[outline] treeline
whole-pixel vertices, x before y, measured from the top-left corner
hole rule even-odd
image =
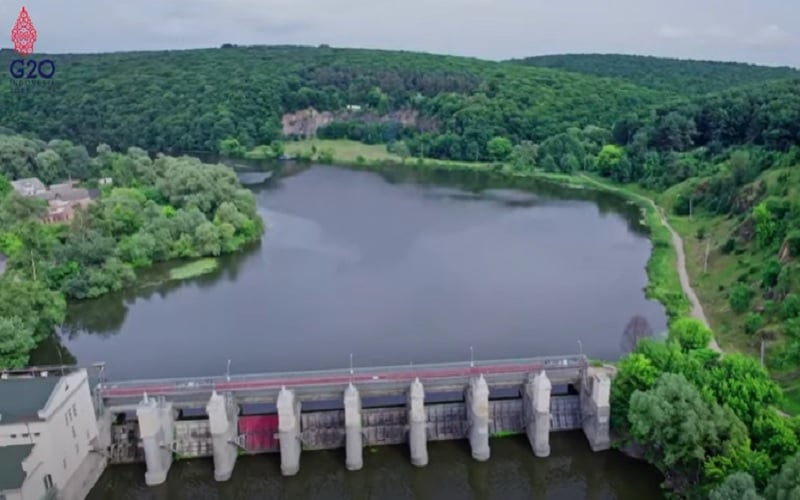
[[[473,148],[477,148],[480,159],[488,159],[487,141],[501,135],[516,143],[541,140],[572,127],[599,125],[609,129],[621,112],[639,111],[668,98],[668,94],[606,79],[551,70],[463,58],[388,51],[292,47],[235,47],[231,48],[160,52],[53,56],[58,63],[58,87],[50,91],[12,94],[8,86],[0,88],[0,124],[47,139],[64,138],[86,146],[91,151],[102,142],[120,150],[134,145],[149,151],[217,151],[222,140],[235,139],[246,149],[269,144],[280,137],[282,114],[313,106],[318,110],[341,110],[352,104],[377,113],[414,108],[426,122],[437,124],[435,134],[454,134],[460,138],[460,159],[474,159]],[[0,64],[8,64],[11,53],[0,53]]]
[[[640,339],[631,353],[619,362],[611,393],[611,425],[616,432],[628,437],[627,447],[639,450],[664,473],[669,488],[684,497],[723,500],[759,499],[762,491],[768,500],[794,498],[798,487],[800,421],[779,416],[774,407],[782,398],[781,390],[754,359],[738,354],[728,354],[723,357],[707,348],[712,333],[696,320],[687,318],[672,322],[667,342]]]
[[[685,60],[648,56],[613,54],[568,54],[531,57],[509,61],[518,64],[551,68],[592,75],[618,78],[645,87],[679,93],[686,96],[693,96],[765,81],[786,78],[800,78],[800,72],[796,68],[759,66],[745,63]]]
[[[113,152],[107,145],[99,145],[95,156],[78,170],[113,180],[113,186],[101,186],[102,195],[85,210],[76,210],[76,217],[68,224],[42,224],[39,219],[47,210],[45,200],[19,196],[4,179],[0,204],[0,252],[7,257],[6,270],[0,282],[0,367],[24,366],[28,352],[63,319],[65,299],[86,299],[120,289],[134,279],[134,269],[157,261],[218,255],[235,251],[260,238],[264,225],[257,212],[253,195],[240,185],[234,172],[224,165],[207,165],[194,158],[159,156],[154,160],[141,149],[130,147],[126,153]],[[14,163],[1,163],[0,171],[5,178],[23,174],[57,180],[72,167],[49,144],[55,144],[62,152],[76,150],[61,143],[46,143],[17,136],[0,136],[0,156],[23,148],[33,148],[29,155]]]

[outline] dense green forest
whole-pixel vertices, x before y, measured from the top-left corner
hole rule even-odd
[[[250,198],[223,167],[205,167],[190,158],[150,158],[146,152],[221,151],[237,155],[258,147],[277,155],[281,150],[281,115],[308,108],[336,113],[337,120],[318,130],[319,137],[382,144],[403,163],[410,156],[453,160],[491,162],[490,168],[509,175],[535,175],[542,171],[604,177],[658,199],[684,233],[688,265],[723,347],[754,355],[764,343],[768,373],[751,357],[731,353],[722,358],[705,348],[711,332],[696,323],[672,317],[668,342],[641,341],[621,363],[613,388],[612,423],[621,436],[631,438],[666,475],[669,487],[684,494],[728,498],[780,498],[798,485],[798,425],[774,412],[774,406],[800,413],[800,170],[800,79],[794,69],[618,56],[557,56],[502,63],[416,53],[300,47],[231,47],[204,50],[57,56],[56,88],[16,95],[0,87],[0,125],[50,141],[0,134],[0,168],[10,179],[37,174],[43,179],[114,177],[115,184],[88,213],[64,229],[34,223],[40,207],[7,193],[0,208],[0,250],[10,255],[7,281],[22,289],[0,296],[0,353],[21,352],[63,315],[63,297],[89,297],[123,286],[132,266],[173,257],[211,255],[234,249],[260,234],[261,225]],[[389,118],[399,110],[417,118],[409,123]],[[25,311],[46,310],[35,323]],[[8,335],[23,325],[28,337]],[[361,112],[344,112],[349,104],[361,107]],[[0,64],[13,56],[3,51]],[[24,355],[9,362],[25,363]]]
[[[539,56],[509,61],[517,64],[556,69],[585,74],[618,78],[644,87],[677,93],[688,96],[724,90],[738,86],[776,79],[800,77],[800,71],[794,68],[784,67],[769,67],[733,62],[700,61],[644,56],[613,54],[568,54]]]
[[[494,136],[505,136],[516,143],[526,140],[539,141],[570,128],[595,124],[610,128],[620,112],[641,110],[666,98],[667,94],[607,79],[464,58],[389,51],[291,47],[238,47],[234,48],[160,52],[54,56],[58,66],[55,88],[14,95],[7,86],[0,87],[1,121],[21,132],[34,132],[44,139],[65,138],[92,148],[103,142],[117,149],[135,146],[152,151],[217,151],[222,140],[233,137],[246,148],[269,143],[280,137],[282,113],[313,107],[319,111],[344,109],[350,103],[378,113],[411,108],[435,125],[422,141],[435,143],[435,150],[427,146],[424,155],[466,160],[489,159],[486,142]],[[381,130],[380,142],[389,142],[401,128],[396,122]],[[0,65],[7,65],[14,53],[0,50]]]
[[[90,159],[85,148],[60,140],[46,142],[3,133],[0,137],[0,252],[7,257],[6,272],[0,279],[0,368],[25,366],[31,349],[63,321],[66,299],[92,298],[121,288],[134,280],[134,268],[165,260],[218,255],[234,251],[261,237],[264,224],[257,213],[253,193],[241,187],[234,172],[223,165],[205,165],[195,158],[159,156],[154,160],[141,149],[129,148],[126,153],[113,152],[107,145],[98,145],[96,155]],[[85,180],[112,177],[113,186],[102,186],[102,195],[84,211],[78,211],[70,224],[44,224],[39,221],[48,208],[43,198],[18,196],[5,179],[35,176],[50,182],[78,174]]]

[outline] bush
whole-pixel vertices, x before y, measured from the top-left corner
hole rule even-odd
[[[794,293],[790,293],[785,297],[781,306],[781,314],[784,319],[791,319],[800,316],[800,296]]]
[[[763,318],[760,314],[756,313],[749,313],[745,319],[744,326],[745,332],[749,335],[753,335],[760,329],[763,324]]]
[[[773,258],[767,261],[764,265],[762,272],[762,286],[766,288],[771,288],[777,284],[778,278],[781,272],[781,265],[778,260]]]
[[[800,320],[796,319],[790,319],[784,322],[784,332],[787,337],[793,338],[800,339]]]
[[[800,230],[795,229],[789,232],[787,236],[786,241],[788,245],[789,250],[792,256],[800,256]]]
[[[669,339],[679,343],[683,351],[687,352],[692,350],[706,348],[712,337],[712,332],[698,320],[693,318],[682,318],[673,322],[669,328]]]
[[[721,248],[721,252],[724,254],[729,254],[735,250],[736,246],[736,244],[735,239],[731,238],[729,238],[723,245]]]
[[[737,313],[743,313],[749,308],[753,293],[748,286],[742,283],[737,283],[730,295],[729,300],[730,305],[733,311]]]

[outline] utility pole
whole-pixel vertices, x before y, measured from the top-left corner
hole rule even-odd
[[[693,197],[690,197],[689,210],[689,218],[692,219],[693,211]]]
[[[763,369],[764,365],[764,361],[765,345],[765,341],[763,337],[763,335],[761,339],[760,354],[760,360],[761,366]]]
[[[707,269],[709,256],[710,252],[710,239],[707,239],[706,250],[705,248],[704,268],[704,273],[707,273]]]

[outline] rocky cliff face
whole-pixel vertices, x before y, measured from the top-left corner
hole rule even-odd
[[[334,115],[330,112],[326,111],[321,113],[312,108],[308,108],[294,113],[288,113],[282,116],[282,132],[284,136],[298,136],[309,137],[314,136],[319,128],[331,123],[334,119]]]
[[[318,129],[335,121],[361,121],[365,123],[391,122],[398,123],[406,127],[412,127],[424,131],[436,130],[437,125],[434,120],[420,117],[418,111],[410,109],[398,110],[384,115],[380,115],[366,111],[345,111],[331,112],[327,111],[319,112],[312,108],[309,108],[295,112],[282,115],[282,132],[284,136],[294,136],[311,137],[316,135]]]

